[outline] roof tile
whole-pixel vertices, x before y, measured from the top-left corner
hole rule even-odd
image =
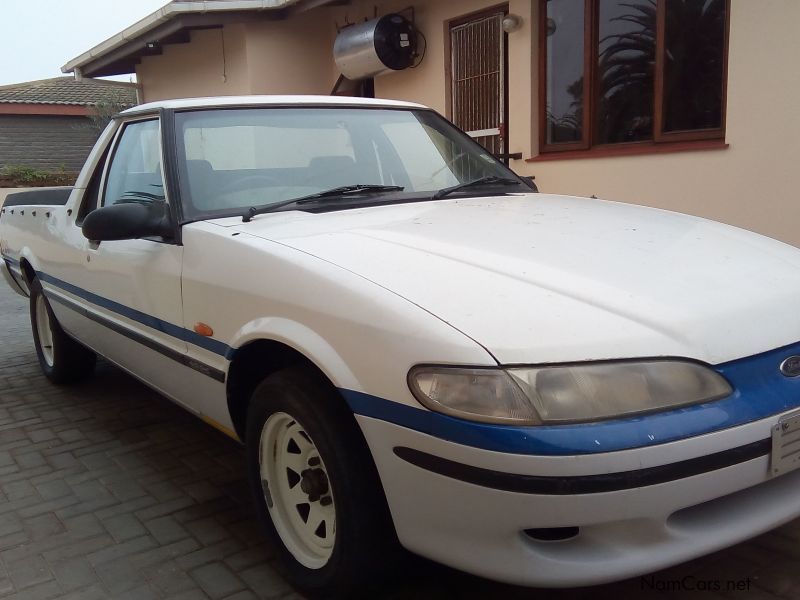
[[[137,105],[136,88],[134,84],[120,82],[96,80],[88,78],[76,79],[71,76],[65,76],[48,79],[0,86],[0,103],[73,105],[92,106],[102,102],[112,102],[127,106]]]

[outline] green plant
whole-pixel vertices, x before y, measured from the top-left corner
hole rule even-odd
[[[0,169],[0,187],[30,187],[53,186],[70,186],[74,184],[77,173],[66,172],[66,165],[61,165],[56,171],[47,171],[24,165],[6,165]]]
[[[98,135],[102,132],[113,117],[120,112],[130,107],[131,103],[128,95],[120,89],[113,92],[106,98],[97,102],[91,109],[88,116],[89,122],[89,127],[97,131]]]
[[[51,175],[45,171],[22,165],[7,165],[0,170],[0,174],[4,177],[23,183],[32,184],[47,179]]]

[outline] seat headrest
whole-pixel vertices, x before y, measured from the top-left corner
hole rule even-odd
[[[187,170],[194,174],[206,173],[210,173],[214,171],[212,166],[209,161],[200,159],[195,160],[187,160],[186,162]]]

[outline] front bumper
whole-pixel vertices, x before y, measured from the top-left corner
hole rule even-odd
[[[651,572],[721,549],[773,528],[800,515],[800,470],[770,479],[768,445],[772,427],[780,414],[728,429],[665,444],[598,454],[547,456],[509,454],[453,443],[391,423],[359,414],[358,418],[378,467],[400,541],[410,550],[450,566],[499,581],[529,586],[566,587],[604,583]],[[413,459],[423,455],[474,468],[472,474],[497,473],[511,475],[511,479],[463,481],[458,470],[449,472]],[[578,535],[558,542],[531,538],[524,530],[579,527]],[[580,481],[595,481],[596,489],[571,486]],[[634,474],[626,484],[624,477],[608,478],[626,471]],[[638,478],[640,473],[662,473],[654,479]],[[513,481],[533,482],[533,486],[515,488]],[[541,481],[557,482],[546,487],[536,487]],[[715,463],[709,456],[726,457]],[[558,486],[558,480],[573,483]],[[413,449],[416,454],[398,450]]]

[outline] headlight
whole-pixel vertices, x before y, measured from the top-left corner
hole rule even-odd
[[[435,411],[466,419],[487,422],[540,424],[541,421],[532,404],[515,381],[503,370],[487,368],[460,368],[419,366],[412,369],[409,374],[409,384],[413,394],[422,404]]]
[[[506,369],[423,366],[413,368],[409,374],[409,384],[412,392],[421,403],[432,410],[474,421],[527,425],[576,423],[616,418],[669,409],[718,399],[731,394],[733,390],[723,377],[711,369],[690,361],[655,359],[635,362],[615,361]]]

